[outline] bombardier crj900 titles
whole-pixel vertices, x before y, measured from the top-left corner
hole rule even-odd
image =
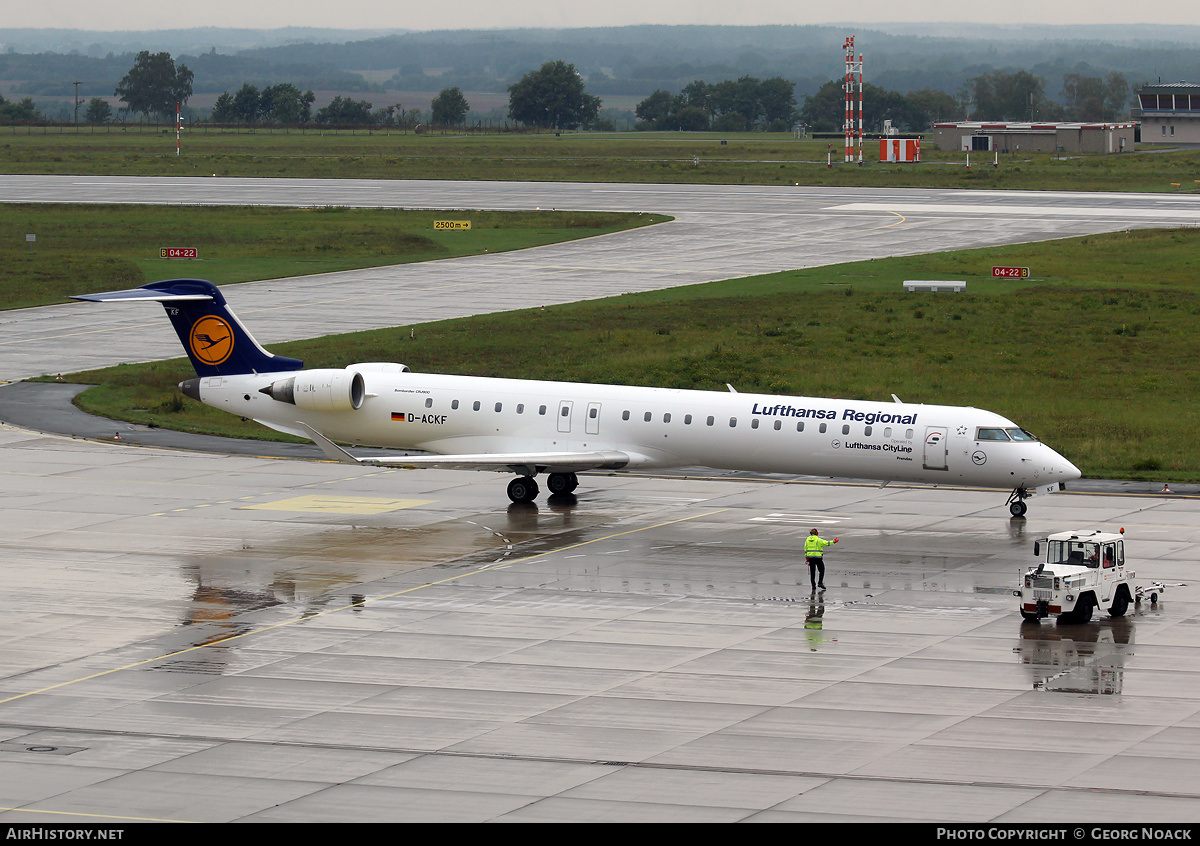
[[[517,474],[507,489],[513,502],[529,502],[539,494],[535,477],[544,473],[550,494],[569,494],[577,488],[579,471],[703,466],[732,470],[1000,488],[1012,491],[1007,503],[1013,516],[1023,516],[1030,493],[1054,491],[1081,474],[1068,460],[1004,417],[976,408],[846,400],[505,379],[415,373],[402,364],[367,362],[336,369],[304,369],[301,361],[271,354],[259,345],[229,309],[219,288],[203,280],[168,280],[130,290],[77,296],[88,301],[157,301],[163,305],[198,375],[179,386],[186,396],[287,433],[313,440],[331,459],[368,465],[488,470]],[[335,443],[422,451],[423,455],[356,457]]]

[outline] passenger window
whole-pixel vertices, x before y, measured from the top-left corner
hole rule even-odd
[[[913,439],[914,435],[914,431],[913,429],[909,429],[905,431],[907,432],[905,437],[910,440]]]
[[[646,422],[650,422],[652,418],[652,416],[651,412],[645,412],[644,417],[644,421]]]
[[[715,418],[712,416],[708,416],[706,422],[706,423],[709,427],[713,426],[715,422]]]
[[[798,421],[797,424],[797,432],[803,432],[804,430],[804,421]]]
[[[758,418],[754,418],[752,421],[751,425],[752,429],[756,429],[759,428],[759,422],[760,422]]]
[[[481,403],[479,401],[475,401],[473,404],[473,410],[475,411],[479,411],[481,407]]]
[[[523,414],[524,409],[524,405],[523,403],[519,403],[516,408],[516,412],[519,414]]]
[[[867,426],[864,431],[864,435],[868,437],[872,435],[873,430],[871,426]]]
[[[543,405],[542,404],[539,408],[539,415],[543,415],[542,416],[546,415],[547,411],[547,406]]]
[[[823,434],[827,432],[827,428],[828,428],[826,423],[821,423],[819,427],[819,433]]]
[[[433,398],[431,397],[427,397],[425,401],[425,407],[428,408],[432,407],[433,403]]]
[[[501,412],[502,408],[502,404],[501,402],[497,402],[494,407],[496,412]]]
[[[630,419],[630,413],[628,410],[624,410],[622,414],[622,420],[627,421]]]
[[[842,434],[847,436],[850,432],[850,428],[848,424],[842,426]]]
[[[457,410],[459,407],[459,401],[456,399],[452,401],[451,406],[452,410]]]
[[[665,413],[663,417],[663,422],[666,423],[670,423],[672,415],[669,413]]]
[[[571,407],[565,404],[561,409],[561,417],[567,417],[570,415]]]
[[[692,415],[690,414],[686,414],[684,420],[684,424],[689,426],[692,422]]]
[[[598,409],[594,407],[589,409],[589,417],[592,419],[596,419],[598,416]]]
[[[729,426],[732,428],[736,427],[737,423],[737,419],[736,417],[732,417],[729,422]]]
[[[775,422],[774,420],[774,429],[777,431],[781,430],[781,422],[780,420],[776,420]]]
[[[892,434],[892,430],[890,427],[886,427],[884,431],[884,437],[887,438],[891,438]]]

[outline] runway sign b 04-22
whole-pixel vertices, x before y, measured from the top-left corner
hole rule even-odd
[[[1027,278],[1031,275],[1028,267],[1019,267],[993,266],[991,275],[995,278]]]

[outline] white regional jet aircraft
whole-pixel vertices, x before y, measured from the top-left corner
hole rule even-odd
[[[457,376],[414,373],[403,364],[367,362],[340,369],[305,370],[301,361],[271,354],[261,347],[227,307],[221,291],[208,281],[184,279],[158,282],[130,290],[77,296],[89,301],[157,301],[163,304],[198,374],[179,387],[189,397],[287,433],[313,440],[333,459],[367,465],[488,470],[517,474],[507,489],[513,502],[529,502],[539,494],[535,476],[545,472],[551,495],[575,491],[578,471],[704,466],[723,469],[991,487],[1012,490],[1008,503],[1013,516],[1023,516],[1030,493],[1055,491],[1081,474],[1069,461],[1003,416],[975,408],[863,401],[634,387]],[[359,458],[333,443],[416,450],[431,454]]]

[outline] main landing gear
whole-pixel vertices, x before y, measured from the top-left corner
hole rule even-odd
[[[1027,511],[1027,506],[1024,500],[1031,496],[1024,487],[1019,487],[1010,494],[1007,503],[1011,515],[1015,518],[1024,517]]]
[[[539,487],[533,476],[521,476],[511,481],[508,486],[508,497],[515,503],[525,503],[532,502],[539,495]],[[579,483],[577,476],[573,471],[568,473],[550,473],[547,477],[547,487],[551,495],[569,494],[575,491]]]

